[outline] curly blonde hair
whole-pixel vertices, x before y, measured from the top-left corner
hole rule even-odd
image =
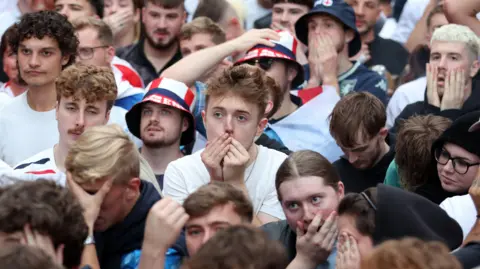
[[[103,100],[107,101],[107,111],[111,110],[112,107],[117,96],[117,88],[113,72],[110,68],[79,64],[77,63],[63,70],[60,75],[55,81],[57,100],[59,104],[62,97],[66,98],[70,97],[86,99],[88,103],[91,103]]]

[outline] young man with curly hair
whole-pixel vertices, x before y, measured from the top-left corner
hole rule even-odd
[[[34,179],[37,175],[41,174],[46,177],[54,180],[61,185],[65,185],[65,171],[64,164],[66,156],[71,146],[84,130],[92,126],[105,125],[109,120],[112,107],[117,95],[117,89],[115,85],[114,75],[109,67],[100,67],[75,64],[65,69],[55,81],[57,100],[55,114],[58,124],[59,139],[56,145],[44,150],[25,160],[15,167],[15,170],[22,171],[26,174],[24,179]]]
[[[55,80],[63,69],[74,62],[78,44],[78,40],[71,25],[64,16],[52,11],[42,11],[25,15],[14,27],[13,33],[9,37],[9,43],[17,56],[19,75],[27,84],[27,91],[13,99],[10,103],[3,108],[0,119],[0,159],[12,166],[26,158],[46,148],[51,147],[58,141],[58,133],[55,118],[56,95],[55,88]]]

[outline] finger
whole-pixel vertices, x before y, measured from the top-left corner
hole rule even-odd
[[[172,222],[174,224],[178,223],[180,219],[182,219],[184,215],[186,215],[184,208],[182,206],[178,205],[178,207],[176,207],[172,213],[167,215]]]
[[[297,221],[297,225],[296,230],[297,237],[301,237],[305,235],[303,223],[301,221]]]
[[[338,235],[338,233],[336,221],[335,222],[333,226],[332,226],[324,236],[324,241],[326,246],[330,248],[334,246],[333,245]],[[348,248],[348,243],[347,245],[347,250]],[[319,235],[321,234],[320,232]]]
[[[96,199],[100,201],[98,202],[103,202],[103,200],[106,195],[110,190],[113,184],[114,180],[114,178],[112,177],[105,182],[101,188],[95,195]]]
[[[60,244],[56,251],[56,262],[59,264],[63,264],[64,256],[64,252],[65,246],[64,244]]]
[[[160,215],[164,217],[168,216],[172,214],[176,211],[176,209],[180,207],[180,204],[174,200],[170,198],[163,198],[160,202],[164,201],[164,203],[159,203],[158,207],[160,208],[159,213],[160,211]]]
[[[35,239],[32,231],[29,224],[26,224],[24,227],[24,236],[27,244],[30,245],[35,245]]]
[[[351,251],[352,255],[356,256],[359,255],[359,251],[358,247],[357,242],[352,236],[350,236],[351,240]]]
[[[325,231],[329,231],[334,226],[336,226],[336,217],[337,215],[335,211],[332,211],[322,227],[322,229],[325,229]]]
[[[211,141],[209,141],[208,140],[207,145],[204,151],[204,152],[206,155],[210,155],[219,144],[220,139],[222,139],[222,137],[226,134],[222,134],[222,135],[217,137]]]
[[[249,154],[248,152],[243,146],[240,142],[232,138],[232,143],[230,143],[234,146],[231,149],[232,152],[238,156],[249,156]]]
[[[189,215],[187,214],[186,214],[182,215],[182,216],[177,223],[178,227],[177,225],[178,230],[181,230],[185,225],[189,218]]]
[[[212,159],[216,164],[220,164],[221,160],[223,160],[227,153],[230,149],[231,138],[229,138],[220,146],[213,156]]]
[[[313,236],[317,233],[321,223],[322,219],[322,214],[317,214],[313,219],[311,223],[309,225],[307,230],[307,234]]]

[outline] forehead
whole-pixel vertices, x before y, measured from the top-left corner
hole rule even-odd
[[[142,109],[175,109],[172,107],[167,105],[154,103],[152,102],[147,102],[142,105]]]
[[[204,45],[213,46],[215,45],[212,40],[212,35],[208,33],[195,33],[188,39],[184,39],[180,40],[180,44],[181,46],[192,45],[196,45],[200,44]]]
[[[92,10],[94,9],[92,5],[87,1],[89,0],[56,0],[55,3],[56,7],[58,5],[77,5],[81,6],[85,8],[88,8]]]
[[[148,11],[151,11],[167,13],[178,13],[183,11],[183,7],[184,6],[180,5],[177,7],[170,8],[166,8],[160,5],[157,5],[149,1],[148,0],[144,8]]]
[[[460,157],[464,158],[477,162],[480,160],[479,156],[476,155],[455,144],[451,143],[446,143],[444,146],[444,147],[452,156],[453,157]]]
[[[337,20],[339,19],[337,19],[332,16],[328,14],[322,13],[318,14],[315,14],[309,17],[308,20],[309,23],[322,23],[331,22],[335,23],[339,25],[342,25],[342,23]]]
[[[77,31],[76,32],[80,43],[93,42],[98,41],[99,43],[98,34],[98,30],[92,27],[88,26]]]
[[[316,194],[334,194],[335,190],[331,186],[323,184],[325,183],[324,178],[315,176],[308,176],[306,177],[298,177],[294,179],[288,180],[282,183],[279,188],[279,192],[281,195],[283,200],[297,200],[295,201],[302,200]]]
[[[431,25],[433,26],[444,25],[448,24],[448,20],[447,20],[445,15],[442,13],[435,13],[431,18]]]
[[[235,210],[233,203],[230,202],[224,205],[218,205],[212,208],[206,215],[198,217],[191,218],[187,221],[186,225],[187,227],[197,225],[201,226],[204,225],[209,225],[213,223],[220,222],[228,223],[232,225],[236,225],[242,222],[241,218]]]
[[[221,96],[209,96],[209,99],[207,108],[217,108],[232,112],[237,111],[247,111],[252,114],[259,112],[259,107],[254,104],[248,102],[243,98],[231,92]]]
[[[291,9],[303,9],[307,11],[309,10],[309,8],[308,6],[295,3],[291,3],[286,2],[282,3],[277,3],[273,5],[273,8]]]
[[[40,39],[34,37],[25,39],[20,42],[20,46],[23,46],[32,49],[37,49],[52,48],[59,49],[58,42],[54,39],[50,37],[46,36]]]
[[[461,42],[449,41],[445,41],[433,40],[431,43],[431,54],[436,53],[460,53],[458,54],[466,53],[466,46],[465,44]]]
[[[71,96],[67,97],[63,96],[60,97],[60,101],[64,103],[73,103],[79,105],[85,105],[87,104],[91,106],[93,106],[91,105],[99,107],[105,105],[106,105],[107,101],[105,100],[97,100],[89,102],[88,102],[86,98],[80,94],[76,94],[75,96]]]

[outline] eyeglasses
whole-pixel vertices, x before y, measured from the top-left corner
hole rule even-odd
[[[94,54],[95,49],[102,48],[106,48],[109,46],[103,45],[102,46],[90,47],[80,47],[78,50],[78,55],[81,60],[88,60],[92,58]]]
[[[258,64],[259,67],[265,71],[267,71],[270,69],[274,62],[274,59],[270,58],[261,58],[257,59],[254,59],[243,62],[249,65],[255,66]]]
[[[435,158],[437,162],[438,163],[442,165],[446,165],[451,159],[453,167],[456,172],[460,174],[466,174],[468,171],[469,167],[479,165],[480,163],[474,163],[472,164],[467,162],[461,158],[456,157],[452,158],[450,154],[446,149],[442,148],[437,148],[435,151]]]

